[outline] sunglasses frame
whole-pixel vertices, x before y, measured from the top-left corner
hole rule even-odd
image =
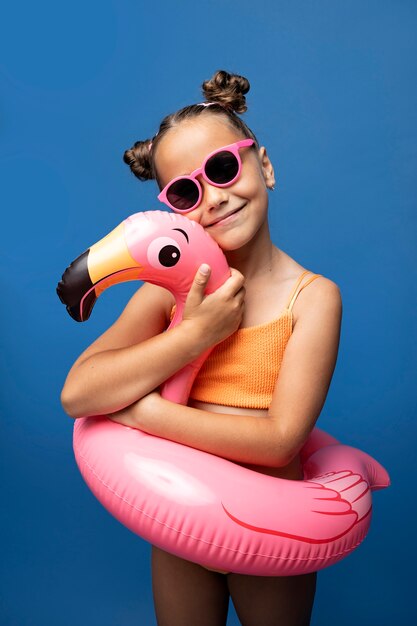
[[[157,197],[159,201],[164,203],[175,212],[183,214],[194,210],[201,202],[203,194],[201,185],[197,179],[197,176],[202,175],[205,181],[214,186],[219,187],[227,187],[232,185],[240,176],[242,167],[242,163],[239,152],[240,148],[252,146],[256,142],[252,139],[248,138],[219,148],[210,153],[205,159],[201,167],[196,169],[189,175],[179,176],[171,180],[162,190]],[[217,154],[226,151],[232,153],[238,161],[238,171],[232,180],[226,183],[216,183],[209,179],[205,172],[205,166],[210,159]],[[187,209],[179,209],[173,206],[169,201],[167,197],[167,193],[172,184],[180,180],[191,180],[196,184],[199,195],[195,204],[191,207]]]

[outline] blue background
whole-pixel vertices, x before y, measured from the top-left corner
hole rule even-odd
[[[151,591],[149,545],[122,526],[96,501],[81,478],[72,453],[72,421],[64,412],[58,399],[66,375],[78,355],[115,320],[141,283],[121,284],[103,293],[89,323],[76,325],[66,313],[54,290],[67,264],[134,212],[158,208],[155,182],[139,183],[122,160],[123,152],[137,140],[153,136],[163,116],[187,104],[201,101],[200,84],[220,68],[246,76],[251,83],[245,120],[268,149],[278,177],[270,208],[273,241],[304,266],[335,281],[341,289],[344,305],[340,352],[330,391],[318,425],[346,443],[365,450],[381,462],[391,474],[392,487],[374,494],[374,516],[367,539],[347,559],[319,574],[312,626],[410,624],[415,618],[415,488],[413,484],[416,432],[416,172],[417,168],[416,79],[416,1],[272,1],[150,2],[78,0],[68,3],[45,2],[8,4],[0,24],[2,261],[1,438],[2,508],[1,621],[4,626],[101,626],[155,624]],[[231,603],[229,625],[239,624]]]

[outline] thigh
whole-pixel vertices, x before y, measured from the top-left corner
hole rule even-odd
[[[155,610],[158,626],[188,626],[195,624],[202,626],[226,626],[229,601],[229,593],[226,575],[208,570],[201,566],[168,553],[152,545],[151,561],[152,565],[152,586]]]
[[[294,576],[276,577],[249,576],[237,574],[231,574],[227,576],[229,589],[236,611],[242,626],[309,626],[315,594],[317,573]]]

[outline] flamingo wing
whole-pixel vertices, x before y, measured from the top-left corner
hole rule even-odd
[[[229,518],[235,523],[258,532],[278,535],[312,543],[322,543],[338,539],[344,535],[361,519],[370,512],[369,487],[360,475],[349,471],[327,473],[311,480],[297,481],[279,479],[271,477],[271,481],[263,479],[244,493],[239,489],[230,490],[222,500],[223,509]]]

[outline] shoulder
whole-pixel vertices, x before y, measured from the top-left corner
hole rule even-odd
[[[316,312],[320,313],[325,309],[333,310],[335,315],[342,313],[342,300],[340,288],[336,283],[319,272],[315,272],[309,268],[305,268],[294,258],[287,254],[284,250],[275,247],[277,258],[280,266],[280,270],[276,276],[276,284],[281,284],[280,289],[283,293],[287,293],[288,297],[297,291],[296,297],[292,307],[293,319],[293,325],[302,317],[311,316]]]
[[[302,285],[309,282],[314,276],[314,280],[311,280],[311,288],[309,283],[305,289],[301,291],[300,296],[304,293],[305,298],[309,298],[313,301],[318,301],[341,302],[341,294],[340,289],[336,282],[335,282],[321,274],[314,273],[310,274],[306,274],[302,282]]]
[[[336,322],[342,318],[342,298],[340,289],[336,282],[322,275],[312,274],[306,274],[301,283],[301,289],[295,302],[293,307],[294,321],[298,323],[301,319],[322,317],[333,318]]]
[[[320,273],[304,267],[282,249],[277,249],[277,257],[281,267],[281,271],[277,279],[287,286],[291,285],[295,287],[300,277],[304,274],[299,285],[299,292],[294,307],[302,308],[301,303],[310,303],[315,300],[319,300],[323,299],[341,302],[341,295],[339,287],[336,283]]]

